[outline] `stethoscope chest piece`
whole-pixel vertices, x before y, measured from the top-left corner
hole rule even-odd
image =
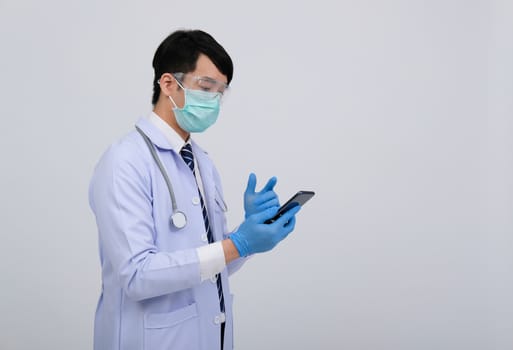
[[[186,217],[184,213],[180,211],[175,211],[171,216],[171,222],[176,228],[180,229],[186,226]]]

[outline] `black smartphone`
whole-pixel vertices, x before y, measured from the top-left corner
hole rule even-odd
[[[289,200],[280,207],[276,215],[272,218],[266,221],[265,220],[265,224],[269,224],[274,222],[286,212],[292,208],[298,205],[302,206],[305,203],[314,196],[315,192],[311,191],[299,191],[292,196]]]

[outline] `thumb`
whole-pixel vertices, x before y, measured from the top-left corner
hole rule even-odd
[[[257,181],[256,176],[254,173],[250,173],[248,180],[247,186],[245,192],[247,194],[254,194],[255,192],[256,183]]]
[[[277,223],[281,226],[287,225],[288,222],[293,218],[294,218],[295,214],[298,213],[301,208],[300,204],[295,206],[285,212],[276,222]]]

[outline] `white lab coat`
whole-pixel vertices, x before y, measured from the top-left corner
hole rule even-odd
[[[99,248],[102,272],[102,289],[95,316],[94,339],[94,350],[167,349],[215,350],[220,348],[219,303],[215,279],[200,282],[200,269],[196,248],[208,244],[194,176],[179,154],[173,151],[163,134],[146,119],[140,119],[137,125],[152,141],[173,185],[178,209],[184,212],[187,218],[187,225],[179,230],[169,223],[172,209],[169,193],[165,182],[142,137],[134,130],[108,149],[97,164],[91,181],[89,195],[91,207],[96,217],[99,236]],[[226,209],[219,175],[207,154],[192,141],[192,147],[201,174],[205,200],[215,241],[226,238],[227,230],[225,214]],[[232,297],[227,276],[241,266],[243,259],[239,259],[227,266],[221,274],[226,310],[225,349],[233,349]]]

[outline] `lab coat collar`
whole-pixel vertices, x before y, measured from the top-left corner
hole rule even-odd
[[[163,133],[152,123],[145,116],[137,121],[136,126],[140,128],[148,137],[154,145],[161,149],[172,150],[173,148],[165,137]]]
[[[191,144],[195,157],[209,154],[199,146],[190,136],[186,143],[180,137],[173,129],[166,124],[164,126],[160,124],[159,120],[165,123],[159,116],[153,113],[155,116],[140,118],[136,124],[150,139],[154,145],[161,149],[168,150],[173,150],[178,154],[183,146],[187,143]],[[168,130],[164,127],[167,126]]]
[[[163,130],[164,128],[149,117],[144,117],[137,120],[136,126],[140,128],[150,139],[154,145],[161,149],[168,150],[173,150],[178,153],[185,143],[174,131],[173,129],[169,127],[170,131],[175,133],[176,138],[170,137],[166,137],[166,131]],[[154,118],[159,118],[156,114]]]

